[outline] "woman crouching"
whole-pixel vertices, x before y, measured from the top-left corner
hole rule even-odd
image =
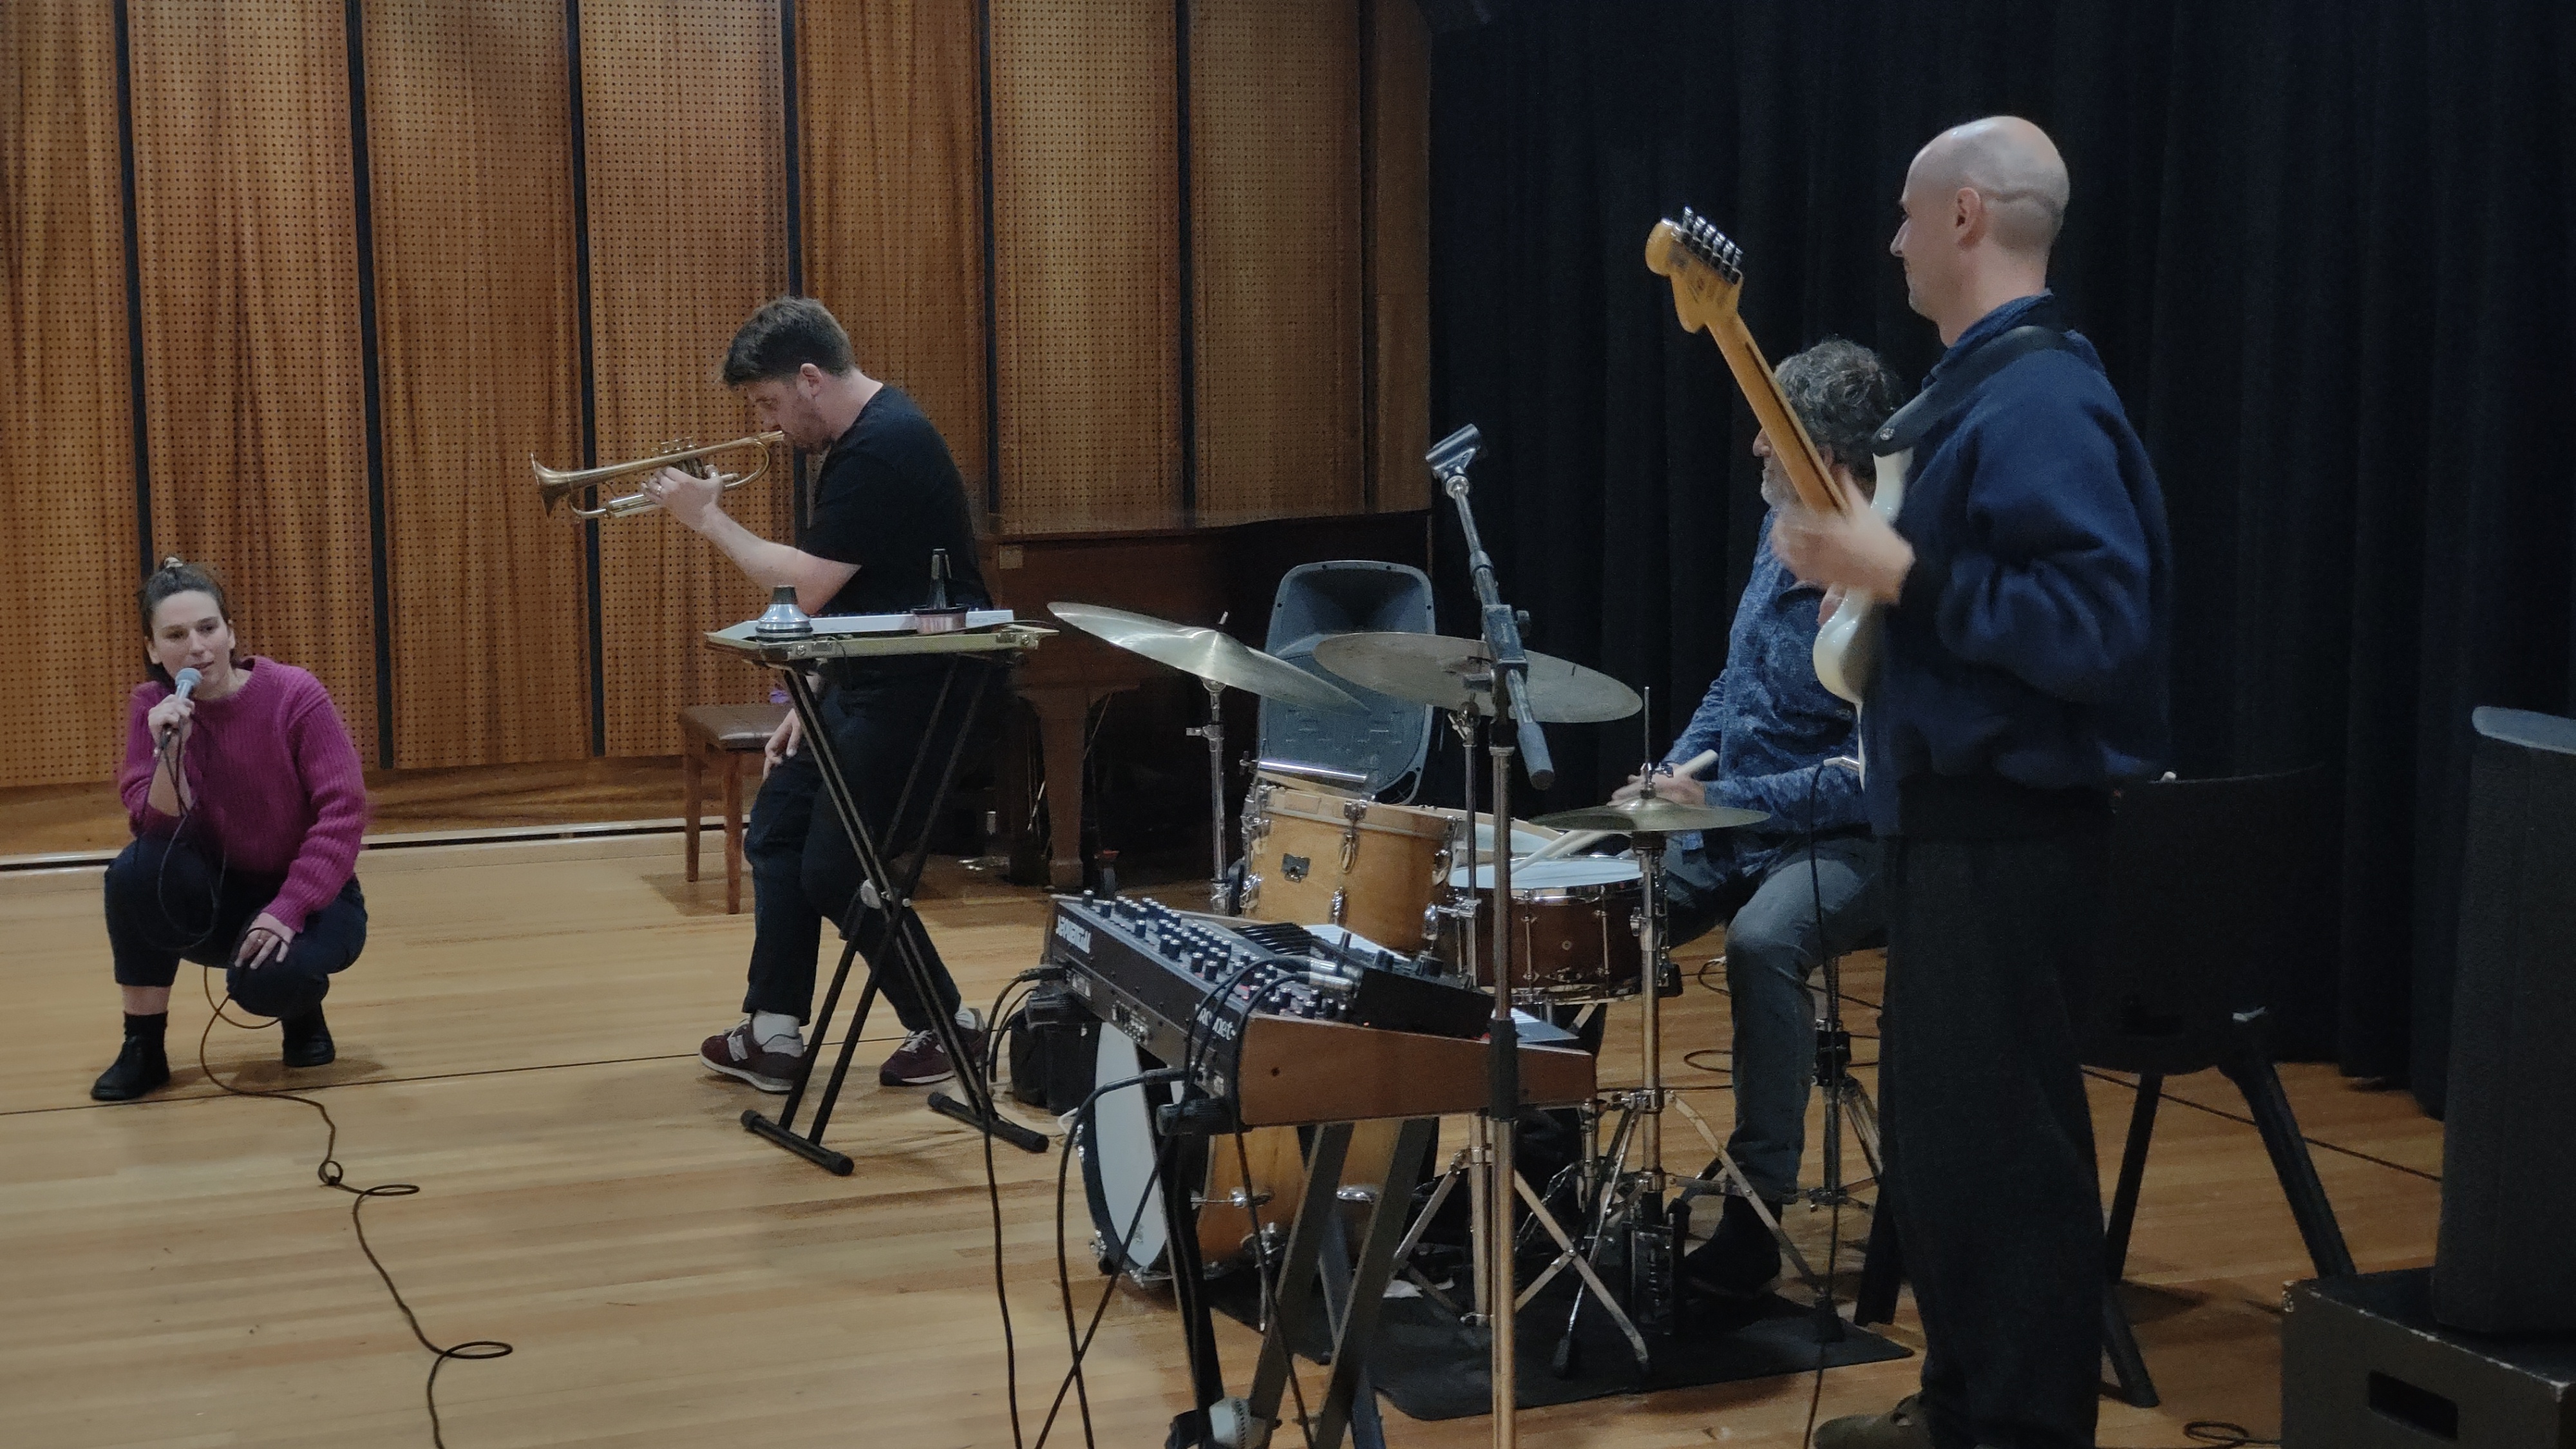
[[[164,1041],[169,993],[181,959],[227,968],[227,991],[243,1009],[282,1021],[284,1065],[309,1068],[331,1062],[336,1052],[320,1006],[334,974],[349,966],[363,948],[368,921],[354,869],[365,823],[366,799],[358,754],[324,686],[305,670],[264,658],[238,659],[224,591],[208,571],[172,558],[147,580],[139,595],[152,678],[133,689],[122,793],[136,837],[105,874],[106,918],[125,1015],[124,1048],[90,1090],[98,1101],[123,1101],[146,1095],[170,1080]]]

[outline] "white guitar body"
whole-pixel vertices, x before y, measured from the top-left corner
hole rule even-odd
[[[1883,633],[1883,613],[1886,603],[1863,591],[1847,591],[1831,617],[1821,626],[1811,654],[1818,678],[1830,692],[1859,708],[1876,669]],[[1893,526],[1903,501],[1905,479],[1910,465],[1911,450],[1875,458],[1876,485],[1871,503],[1872,511]]]

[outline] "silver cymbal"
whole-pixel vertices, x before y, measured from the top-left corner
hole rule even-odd
[[[1534,823],[1557,829],[1655,835],[1738,828],[1769,819],[1767,812],[1731,807],[1695,805],[1668,800],[1656,795],[1559,812],[1536,818]]]
[[[1211,628],[1178,624],[1150,616],[1098,605],[1057,601],[1047,607],[1059,619],[1114,646],[1167,665],[1216,685],[1243,689],[1262,697],[1301,708],[1359,713],[1361,704],[1332,683]]]
[[[1487,695],[1467,689],[1464,676],[1482,671],[1489,657],[1482,641],[1436,635],[1389,632],[1340,634],[1320,641],[1314,654],[1318,663],[1336,675],[1395,698],[1458,712],[1486,702]],[[1553,656],[1530,652],[1528,656],[1528,682],[1533,712],[1541,723],[1602,723],[1630,717],[1643,706],[1638,694],[1610,676]]]

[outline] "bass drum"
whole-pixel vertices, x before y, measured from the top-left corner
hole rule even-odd
[[[1125,1086],[1099,1097],[1089,1121],[1074,1128],[1088,1208],[1095,1228],[1093,1253],[1102,1273],[1122,1273],[1141,1286],[1169,1281],[1169,1232],[1162,1186],[1154,1173],[1155,1139],[1150,1126],[1152,1108],[1168,1098],[1165,1083]],[[1193,1230],[1204,1270],[1212,1275],[1251,1260],[1257,1235],[1285,1238],[1306,1178],[1300,1134],[1294,1127],[1266,1127],[1240,1134],[1209,1139],[1204,1162],[1193,1143],[1186,1172],[1197,1199]],[[1345,1159],[1344,1185],[1374,1185],[1384,1176],[1401,1122],[1390,1120],[1358,1123]],[[1122,1031],[1102,1026],[1095,1058],[1095,1088],[1128,1080],[1155,1066]]]
[[[1102,1273],[1122,1273],[1141,1285],[1167,1281],[1170,1275],[1168,1227],[1163,1190],[1155,1174],[1156,1140],[1151,1127],[1151,1108],[1166,1099],[1162,1084],[1131,1084],[1100,1095],[1086,1117],[1074,1123],[1073,1138],[1081,1160],[1085,1194],[1095,1230],[1093,1253]],[[1105,1023],[1097,1031],[1094,1090],[1136,1077],[1149,1068],[1133,1039]]]

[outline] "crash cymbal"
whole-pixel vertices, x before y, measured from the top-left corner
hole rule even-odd
[[[1357,713],[1363,706],[1334,684],[1211,628],[1177,624],[1147,615],[1096,605],[1061,602],[1048,607],[1063,622],[1116,646],[1218,685],[1243,689],[1262,697],[1300,708]]]
[[[1480,671],[1488,656],[1483,641],[1424,634],[1381,632],[1336,635],[1318,642],[1315,660],[1335,675],[1389,696],[1460,712],[1485,697],[1467,689],[1462,676]],[[1528,681],[1533,712],[1541,723],[1601,723],[1629,717],[1641,708],[1640,696],[1614,678],[1562,659],[1533,652],[1528,654]]]
[[[1615,803],[1563,811],[1536,818],[1535,824],[1572,831],[1599,831],[1632,834],[1660,834],[1740,828],[1769,818],[1766,812],[1738,808],[1687,804],[1652,795]]]

